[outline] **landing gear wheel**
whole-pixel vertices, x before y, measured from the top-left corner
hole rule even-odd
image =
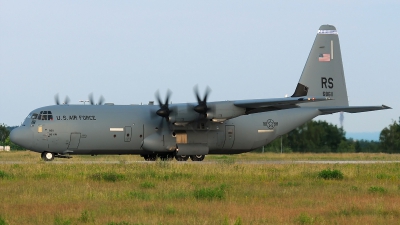
[[[48,152],[43,152],[41,155],[42,160],[46,161],[50,161],[54,160],[54,153]]]
[[[174,156],[171,154],[166,154],[168,155],[163,155],[159,156],[161,161],[169,161],[173,160]]]
[[[189,156],[187,155],[176,155],[175,158],[177,161],[187,161],[189,158]]]
[[[156,161],[157,157],[156,155],[145,155],[142,157],[146,160],[144,161]]]
[[[190,157],[192,161],[203,161],[205,157],[205,155],[191,155]]]

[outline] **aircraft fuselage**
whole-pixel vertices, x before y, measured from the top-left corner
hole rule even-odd
[[[166,122],[162,122],[162,118],[152,118],[150,112],[156,110],[159,106],[147,105],[56,105],[39,108],[31,112],[19,129],[25,129],[27,134],[32,137],[30,141],[22,142],[26,148],[36,152],[42,152],[46,151],[63,154],[140,154],[167,153],[176,150],[167,146],[173,147],[180,144],[202,144],[207,146],[209,150],[208,154],[233,154],[247,152],[265,145],[280,136],[320,114],[316,108],[302,108],[285,110],[259,113],[241,116],[221,122],[214,122],[206,120],[190,123],[184,126],[176,126]],[[146,144],[150,141],[150,145],[146,150]]]

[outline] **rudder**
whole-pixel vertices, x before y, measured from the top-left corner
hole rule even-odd
[[[321,96],[334,98],[334,100],[311,103],[307,103],[306,107],[311,106],[311,107],[332,106],[348,106],[348,100],[344,74],[340,48],[338,34],[336,28],[331,25],[322,25],[319,29],[298,84],[292,97],[307,96]]]

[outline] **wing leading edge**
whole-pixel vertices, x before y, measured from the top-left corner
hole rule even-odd
[[[380,106],[354,106],[336,107],[326,107],[317,109],[323,114],[321,115],[323,115],[335,113],[339,112],[356,113],[371,111],[382,110],[387,109],[391,109],[391,107],[384,105]]]
[[[262,112],[267,111],[271,111],[301,107],[297,104],[304,104],[316,102],[334,100],[333,98],[325,97],[311,97],[308,96],[304,97],[298,97],[278,98],[266,99],[244,100],[238,100],[233,103],[236,107],[246,108],[246,113],[248,114]],[[379,106],[337,106],[319,107],[315,107],[320,111],[322,115],[330,114],[339,112],[356,113],[371,111],[382,110],[387,109],[391,109],[391,107],[384,105]],[[300,106],[303,107],[308,107],[306,106]]]
[[[235,106],[243,108],[252,108],[256,109],[257,108],[277,107],[288,108],[284,106],[293,106],[297,107],[296,104],[303,103],[308,103],[322,101],[326,101],[333,100],[333,98],[325,97],[313,97],[308,96],[304,97],[298,97],[278,98],[266,99],[244,100],[238,100],[233,103]]]

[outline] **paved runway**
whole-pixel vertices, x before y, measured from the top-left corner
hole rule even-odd
[[[306,161],[302,160],[298,161],[263,161],[260,160],[256,161],[239,161],[225,162],[228,164],[271,164],[269,165],[278,164],[276,165],[283,164],[368,164],[391,163],[400,163],[400,161],[385,161],[369,160],[367,161],[363,160],[357,161],[353,160],[345,161],[346,160],[340,161],[336,160],[332,161],[323,160],[311,161]],[[144,164],[158,163],[153,161],[94,161],[96,160],[90,161],[72,161],[65,159],[67,160],[56,160],[49,162],[38,161],[34,162],[20,161],[0,161],[0,164],[36,164],[40,163],[51,164],[141,164],[146,163]],[[196,164],[210,164],[225,163],[224,161],[218,160],[206,160],[201,162],[195,162],[189,161],[183,162],[171,161],[171,163]],[[169,163],[168,161],[165,163]]]

